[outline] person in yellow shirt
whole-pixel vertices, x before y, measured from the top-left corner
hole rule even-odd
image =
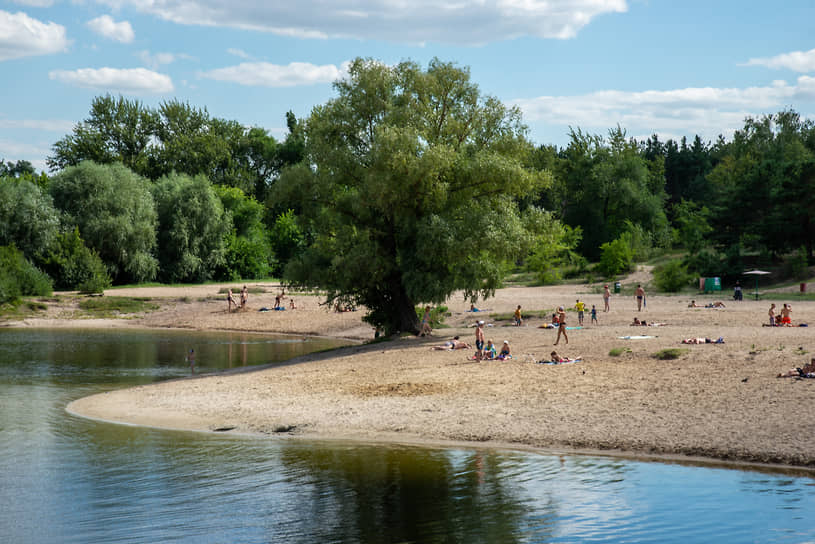
[[[578,322],[579,326],[583,326],[584,313],[585,309],[585,303],[577,299],[576,302],[575,307],[578,313]]]
[[[521,326],[522,324],[521,305],[518,305],[517,308],[514,313],[514,317],[515,325],[517,326]]]

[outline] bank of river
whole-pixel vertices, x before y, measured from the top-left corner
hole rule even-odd
[[[595,539],[676,542],[699,541],[803,541],[815,538],[808,514],[815,495],[813,479],[794,473],[743,471],[576,455],[564,456],[473,448],[428,448],[227,436],[217,433],[176,432],[102,423],[68,415],[63,408],[71,401],[93,393],[188,376],[184,355],[194,345],[201,370],[241,366],[269,362],[277,348],[291,349],[292,340],[237,333],[0,329],[0,531],[10,543],[95,542],[361,542],[418,541],[501,542],[577,542]]]

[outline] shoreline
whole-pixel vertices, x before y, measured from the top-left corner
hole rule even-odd
[[[303,356],[278,366],[198,376],[105,393],[76,400],[66,408],[77,415],[121,423],[207,432],[226,426],[235,434],[316,440],[343,440],[440,446],[460,444],[475,447],[604,455],[669,462],[684,461],[802,471],[815,470],[815,425],[806,418],[815,380],[778,379],[776,374],[811,358],[815,345],[807,328],[761,328],[767,302],[728,303],[724,310],[687,308],[688,297],[648,297],[647,319],[668,324],[652,329],[628,327],[632,315],[630,297],[612,297],[612,312],[600,314],[600,325],[569,331],[570,344],[556,347],[561,355],[584,356],[582,363],[549,366],[532,363],[551,351],[555,332],[537,328],[543,320],[531,319],[526,327],[513,327],[497,322],[486,333],[499,344],[508,337],[517,357],[511,361],[468,362],[469,351],[431,351],[429,347],[457,334],[471,342],[473,316],[488,317],[489,313],[470,314],[465,300],[450,300],[449,328],[437,330],[431,338],[408,337]],[[252,332],[279,334],[278,328],[317,328],[325,324],[328,335],[362,338],[371,329],[360,321],[361,313],[332,314],[306,300],[306,311],[263,317],[265,329]],[[502,289],[487,303],[495,312],[510,313],[518,303],[535,310],[567,304],[577,296],[589,303],[602,305],[602,298],[587,285]],[[197,330],[218,330],[227,324],[238,330],[257,328],[258,315],[227,315],[210,306],[221,302],[199,301],[178,309],[175,301],[127,325],[166,327],[173,315],[193,316]],[[815,302],[797,301],[792,315],[797,323],[815,315]],[[681,337],[725,337],[725,345],[679,345]],[[661,361],[652,354],[668,347],[688,350],[676,360]],[[619,336],[653,335],[652,339],[628,340]],[[617,358],[608,354],[612,348],[628,349]],[[575,312],[568,313],[570,325],[577,322]]]

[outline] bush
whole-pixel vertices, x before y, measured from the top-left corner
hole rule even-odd
[[[45,260],[45,269],[53,279],[57,288],[64,289],[76,289],[84,293],[99,293],[111,286],[111,279],[104,264],[98,254],[87,247],[80,236],[78,228],[75,228],[71,231],[58,235]]]
[[[601,258],[598,267],[599,271],[606,277],[612,277],[624,272],[630,271],[633,263],[633,255],[627,233],[614,241],[605,243],[600,247],[601,251]]]
[[[625,347],[623,348],[612,348],[609,352],[609,356],[616,357],[620,356],[624,353],[630,353],[632,352],[631,348]]]
[[[672,360],[677,359],[688,352],[688,349],[678,348],[670,348],[659,351],[653,355],[656,359],[664,360]]]
[[[26,260],[22,253],[13,246],[0,246],[0,303],[13,302],[24,296],[50,296],[53,292],[50,278],[44,273]]]
[[[677,292],[691,283],[692,277],[688,272],[686,267],[678,260],[674,260],[657,267],[653,270],[654,282],[658,290],[666,292]]]

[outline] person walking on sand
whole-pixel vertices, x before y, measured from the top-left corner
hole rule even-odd
[[[635,292],[637,304],[638,311],[641,311],[644,302],[645,296],[645,292],[643,288],[638,284]]]
[[[558,332],[557,336],[556,341],[553,345],[558,345],[562,333],[565,340],[566,344],[568,344],[568,337],[566,331],[566,316],[564,307],[560,306],[557,311],[558,327]]]
[[[604,312],[608,312],[610,309],[610,297],[611,295],[608,284],[605,284],[604,287],[603,300],[604,298]]]
[[[421,329],[420,336],[428,336],[431,334],[432,330],[430,323],[430,319],[431,319],[430,315],[431,307],[427,306],[424,313],[421,324]]]
[[[228,289],[227,297],[228,307],[228,313],[232,313],[232,307],[234,304],[236,311],[238,307],[238,306],[237,302],[236,302],[231,289],[232,288]]]
[[[592,305],[591,312],[590,311],[591,317],[591,321],[593,325],[598,324],[597,313],[597,311],[595,305]]]
[[[584,315],[585,307],[585,303],[577,299],[576,301],[575,308],[578,313],[578,325],[583,326]]]
[[[521,310],[521,305],[518,305],[514,313],[514,316],[515,326],[521,326],[523,321],[522,319]]]

